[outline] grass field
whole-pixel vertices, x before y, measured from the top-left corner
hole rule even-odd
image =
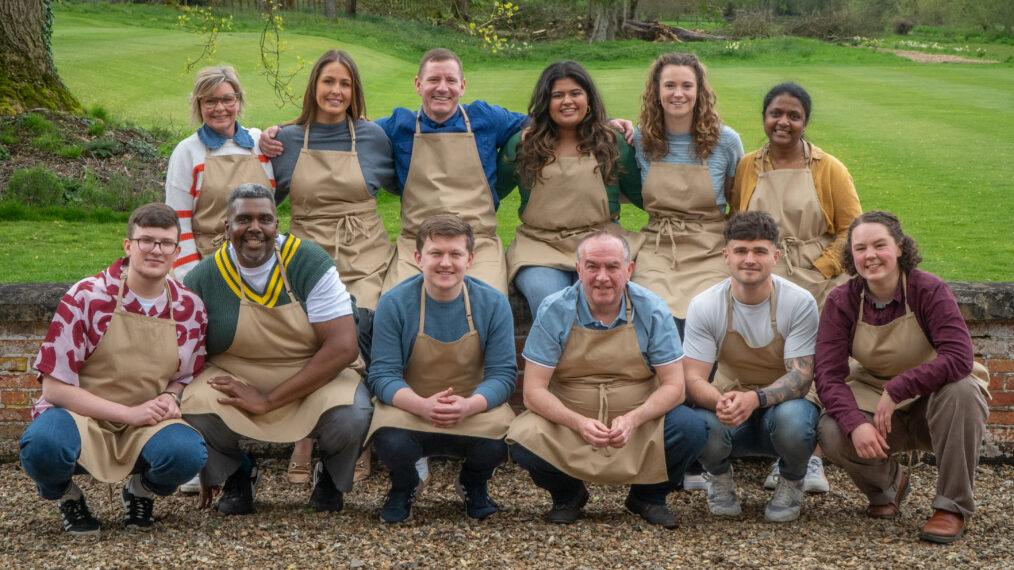
[[[738,131],[748,152],[764,143],[760,106],[765,91],[778,82],[795,79],[813,95],[814,109],[807,135],[813,142],[840,159],[853,175],[864,209],[882,208],[894,211],[920,243],[927,270],[957,281],[1014,281],[1014,221],[1014,69],[1011,65],[919,64],[867,49],[830,46],[807,40],[779,39],[693,47],[706,63],[724,121]],[[53,40],[55,60],[62,78],[86,107],[100,103],[116,117],[143,125],[189,130],[187,100],[193,77],[182,75],[182,62],[198,53],[195,36],[167,27],[165,13],[143,7],[131,26],[121,11],[132,5],[120,5],[107,16],[97,7],[57,6]],[[121,246],[122,225],[66,222],[1,222],[8,246],[0,256],[0,281],[69,281],[102,268]],[[355,58],[363,76],[370,116],[381,117],[398,105],[416,109],[420,101],[411,86],[419,53],[375,40],[380,31],[365,28],[363,43],[350,41],[355,35],[344,29],[341,41],[318,36],[326,31],[306,28],[316,35],[302,35],[292,26],[286,31],[287,57],[313,60],[327,48],[346,49]],[[524,112],[534,82],[545,63],[564,57],[559,46],[534,49],[528,57],[501,61],[465,48],[467,90],[464,100],[482,99]],[[592,71],[612,116],[636,119],[647,68],[653,55],[666,46],[623,42],[615,46],[616,61],[602,58],[603,46],[573,47],[574,56]],[[257,75],[258,35],[251,31],[222,34],[216,59],[236,65],[249,95],[244,125],[263,127],[295,117],[297,108],[277,108],[267,83]],[[508,243],[517,222],[517,194],[506,200],[499,212],[501,238]],[[382,193],[381,210],[391,232],[397,229],[398,200]],[[623,225],[637,229],[646,217],[631,206],[624,206]],[[299,78],[297,92],[306,82]]]

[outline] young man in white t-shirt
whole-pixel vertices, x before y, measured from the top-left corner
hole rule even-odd
[[[784,523],[798,518],[808,461],[816,445],[817,406],[804,399],[812,384],[818,313],[815,300],[807,291],[771,273],[779,254],[777,224],[764,212],[745,212],[732,217],[726,225],[724,256],[732,276],[694,297],[688,308],[684,346],[688,397],[709,427],[709,440],[699,460],[708,472],[708,507],[714,515],[736,516],[742,511],[734,487],[731,457],[751,455],[778,457],[780,477],[771,500],[764,509],[767,520]],[[719,367],[713,384],[707,380],[716,361]]]

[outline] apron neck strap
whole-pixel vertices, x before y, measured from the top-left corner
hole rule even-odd
[[[776,309],[776,300],[773,280],[772,285],[771,292],[768,298],[770,305],[770,325],[773,331],[777,334]],[[728,297],[726,332],[733,330],[732,326],[733,320],[733,309],[734,305],[733,301],[732,286],[730,281],[730,287]]]
[[[307,122],[304,128],[304,136],[303,147],[304,149],[308,147],[308,144],[310,128],[311,121],[307,121]]]
[[[466,318],[470,332],[474,331],[475,329],[473,321],[469,296],[467,285],[463,281],[462,286],[464,299]],[[426,298],[425,285],[422,283],[420,295],[420,315],[419,334],[424,334]]]
[[[355,122],[352,118],[347,116],[347,122],[350,135],[351,143],[351,152],[356,152],[356,141]]]
[[[806,164],[806,168],[810,170],[812,157],[811,150],[811,143],[804,139],[802,139],[804,160]],[[770,146],[770,141],[762,146],[760,158],[760,170],[763,172],[768,159]]]
[[[116,302],[114,312],[122,311],[122,300],[127,281],[127,267],[122,267],[119,286],[117,293]],[[167,280],[163,279],[164,292],[166,296],[170,322],[175,323],[173,312],[173,305],[171,293]]]
[[[466,131],[471,135],[472,131],[469,118],[463,107],[459,103],[458,108],[461,113],[465,123]],[[417,116],[415,124],[415,130],[416,134],[420,134],[420,121],[422,113],[422,108],[417,112]]]

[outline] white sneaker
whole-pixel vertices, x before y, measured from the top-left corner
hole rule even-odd
[[[703,473],[699,473],[695,474],[685,474],[683,480],[683,490],[706,490],[708,485]]]
[[[829,492],[829,484],[825,475],[821,457],[811,456],[808,462],[806,474],[804,478],[804,491],[808,493],[825,493]]]
[[[196,494],[200,493],[200,484],[199,475],[195,475],[192,479],[182,484],[179,488],[179,492],[183,494]]]
[[[803,492],[803,480],[792,481],[779,477],[772,499],[767,504],[765,510],[765,519],[774,522],[789,522],[795,520],[799,517]]]
[[[774,463],[770,472],[766,478],[763,485],[765,489],[772,490],[776,488],[778,479],[780,478],[780,472],[777,459]]]
[[[735,491],[732,468],[728,472],[720,475],[706,474],[707,486],[707,502],[709,509],[713,515],[722,516],[738,516],[741,512],[741,506]]]
[[[415,465],[416,470],[419,477],[419,482],[414,492],[414,498],[418,499],[421,495],[429,481],[430,481],[431,475],[429,467],[429,461],[427,457],[423,457],[418,460]]]

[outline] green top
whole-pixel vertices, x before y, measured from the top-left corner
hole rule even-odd
[[[238,271],[228,253],[228,242],[212,255],[205,258],[184,278],[184,284],[204,300],[208,315],[206,345],[208,356],[225,352],[232,344],[237,326],[241,296],[238,287]],[[334,263],[329,254],[314,243],[288,235],[280,247],[283,264],[294,294],[306,311],[306,300],[317,283]],[[284,287],[276,259],[275,266],[270,275],[264,292],[256,291],[243,280],[244,287],[248,300],[269,307],[282,306],[292,302]]]
[[[619,169],[619,177],[617,183],[606,186],[610,213],[615,217],[619,214],[620,208],[619,197],[622,192],[636,207],[643,209],[643,201],[641,193],[641,178],[633,148],[627,144],[620,133],[615,133],[619,158],[616,164]],[[503,147],[498,158],[498,165],[496,190],[501,199],[508,195],[516,186],[520,191],[520,199],[519,216],[523,213],[531,193],[531,189],[521,184],[515,177],[515,160],[517,148],[521,140],[522,132],[518,132],[511,137]]]

